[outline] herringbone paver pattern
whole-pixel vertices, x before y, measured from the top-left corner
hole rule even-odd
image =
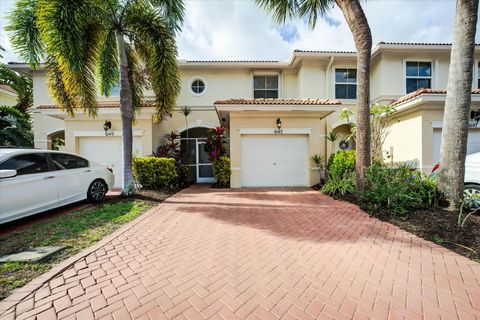
[[[193,319],[388,319],[480,319],[480,265],[434,244],[418,238],[389,224],[370,218],[355,206],[337,201],[310,190],[218,190],[196,186],[183,191],[169,199],[109,242],[100,246],[20,301],[3,307],[2,319]]]

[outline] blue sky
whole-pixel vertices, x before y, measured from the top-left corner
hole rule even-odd
[[[352,37],[341,12],[335,6],[326,17],[321,18],[314,30],[309,29],[305,21],[289,21],[283,26],[274,25],[271,16],[260,8],[251,0],[186,0],[186,19],[181,33],[178,34],[179,58],[186,59],[266,59],[287,60],[294,49],[323,50],[354,50],[354,45]],[[381,41],[408,42],[451,42],[452,30],[455,8],[455,0],[368,0],[362,2],[372,31],[374,43]],[[18,60],[9,43],[7,34],[3,29],[7,22],[6,16],[13,7],[15,0],[0,0],[0,44],[6,48],[7,52],[4,56],[5,61]],[[477,42],[480,42],[480,36],[477,31]]]

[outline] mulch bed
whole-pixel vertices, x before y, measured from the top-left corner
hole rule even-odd
[[[434,242],[459,254],[480,263],[480,215],[473,214],[469,218],[463,228],[457,227],[457,223],[458,215],[439,207],[429,209],[419,209],[412,211],[406,216],[401,216],[395,215],[387,211],[371,215],[381,220],[391,223],[409,232],[429,241]],[[349,195],[344,197],[337,197],[338,200],[350,202],[359,205],[354,195]]]

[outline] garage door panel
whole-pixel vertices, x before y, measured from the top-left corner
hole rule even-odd
[[[123,179],[123,162],[122,141],[122,137],[83,137],[79,139],[79,148],[80,154],[88,159],[101,164],[112,167],[115,178],[115,187],[121,187]],[[142,149],[142,143],[140,138],[133,138],[133,155],[141,156],[143,154]]]
[[[306,186],[308,183],[308,163],[307,136],[282,136],[268,137],[262,136],[248,137],[242,137],[242,186],[262,186],[266,187],[275,186]]]
[[[467,145],[467,155],[473,153],[480,152],[480,129],[470,129],[468,134]],[[441,128],[433,131],[433,158],[434,164],[438,163],[440,160],[441,138],[442,132]]]

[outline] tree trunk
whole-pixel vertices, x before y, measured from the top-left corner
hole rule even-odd
[[[365,170],[371,165],[371,140],[370,117],[370,68],[372,40],[371,32],[364,12],[358,0],[335,0],[341,10],[353,35],[357,53],[357,99],[356,122],[356,195],[364,189],[364,176]]]
[[[449,72],[442,133],[441,154],[439,180],[439,187],[450,202],[449,210],[458,211],[462,197],[465,171],[465,162],[467,147],[469,113],[471,105],[472,75],[473,71],[475,39],[478,10],[479,0],[457,0]]]
[[[133,194],[134,190],[132,168],[132,151],[133,137],[132,133],[133,111],[132,96],[129,78],[128,75],[128,63],[125,45],[125,41],[123,35],[120,31],[116,31],[117,47],[119,56],[120,70],[120,105],[122,124],[122,139],[123,161],[123,173],[122,196],[129,196]]]

